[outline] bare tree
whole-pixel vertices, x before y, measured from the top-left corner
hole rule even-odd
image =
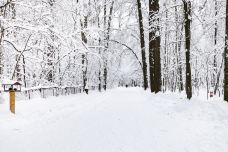
[[[145,41],[144,34],[143,19],[142,12],[141,1],[139,0],[137,0],[138,12],[139,25],[140,35],[141,50],[142,58],[143,71],[143,75],[144,89],[146,90],[148,88],[148,84],[147,69],[146,57],[145,48]]]
[[[86,53],[83,53],[82,56],[82,71],[83,85],[83,89],[84,91],[87,84],[87,74],[88,62]],[[87,44],[87,39],[86,35],[85,30],[88,26],[88,16],[84,16],[84,23],[81,19],[80,23],[81,21],[81,36],[83,43]]]
[[[160,44],[159,21],[159,14],[158,16],[159,10],[159,0],[149,0],[149,24],[150,28],[149,35],[149,61],[150,67],[149,65],[150,73],[150,82],[151,92],[155,92],[156,93],[160,91],[161,91],[161,69],[160,48]]]
[[[187,0],[183,0],[184,8],[184,16],[185,20],[184,24],[185,32],[185,45],[186,61],[186,90],[187,98],[190,99],[191,99],[192,95],[192,90],[191,73],[190,59],[191,39],[191,2]]]
[[[227,101],[228,101],[228,15],[227,17],[228,13],[228,1],[226,0],[226,16],[225,31],[225,41],[224,56],[224,100]]]

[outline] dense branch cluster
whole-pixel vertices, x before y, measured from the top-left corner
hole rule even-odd
[[[224,60],[223,56],[225,40],[225,24],[226,4],[225,0],[220,1],[216,0],[172,0],[168,1],[162,0],[151,0],[147,1],[133,0],[66,0],[1,0],[0,5],[0,80],[11,79],[22,81],[24,87],[47,86],[97,86],[100,90],[124,85],[143,86],[146,90],[149,86],[152,92],[167,91],[181,91],[186,90],[188,98],[191,98],[191,93],[196,94],[201,89],[207,88],[207,90],[213,89],[214,93],[223,93],[223,76]]]

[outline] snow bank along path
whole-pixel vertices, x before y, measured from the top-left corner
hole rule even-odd
[[[46,99],[39,99],[28,101],[21,101],[16,103],[16,115],[11,115],[8,110],[8,103],[0,104],[0,152],[228,152],[228,103],[221,101],[202,101],[195,99],[188,101],[179,95],[163,94],[155,95],[137,88],[126,89],[122,88],[111,90],[104,93],[93,92],[88,95],[82,94],[74,95],[70,96],[54,97]]]

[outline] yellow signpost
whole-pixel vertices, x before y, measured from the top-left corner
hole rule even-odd
[[[9,92],[9,98],[10,102],[9,100],[10,104],[9,102],[10,107],[10,111],[14,114],[15,114],[15,96],[16,92],[21,92],[21,85],[22,87],[21,83],[17,82],[13,82],[11,81],[9,82],[3,83],[2,85],[4,89],[4,92]]]
[[[10,97],[10,110],[14,115],[15,113],[15,92],[16,91],[13,90],[9,91]]]

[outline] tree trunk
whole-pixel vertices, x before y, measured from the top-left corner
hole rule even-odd
[[[147,69],[146,57],[145,50],[145,46],[144,33],[143,22],[143,18],[141,8],[141,4],[140,0],[137,0],[138,9],[139,23],[140,36],[141,48],[142,59],[143,71],[143,75],[144,89],[146,90],[148,87]]]
[[[164,72],[163,79],[163,91],[164,93],[167,89],[168,75],[168,51],[167,47],[168,35],[168,12],[166,9],[165,16],[165,20],[166,18],[165,23],[165,36],[164,40],[165,38],[164,42],[165,40],[164,45],[164,60],[163,65],[164,63],[164,67],[163,74]],[[150,49],[150,46],[149,47]],[[150,50],[149,51],[150,53]]]
[[[213,63],[214,68],[214,72],[212,76],[212,86],[215,88],[216,88],[217,80],[216,78],[218,74],[217,63],[217,54],[216,56],[217,52],[217,48],[216,50],[217,44],[217,39],[218,31],[217,18],[215,21],[214,37],[214,47],[215,45],[214,54],[214,65]],[[216,18],[218,14],[218,9],[216,8],[218,8],[217,4],[217,0],[215,0],[215,18]],[[214,93],[215,95],[217,90],[217,89],[213,89],[215,90]]]
[[[181,31],[179,31],[179,26],[178,21],[179,23],[178,16],[177,6],[175,8],[175,13],[176,29],[176,56],[177,62],[176,60],[177,64],[177,73],[178,77],[177,75],[178,86],[179,92],[183,91],[184,88],[183,87],[182,69],[181,60],[181,48],[182,42],[181,44],[182,40],[182,34],[181,34],[183,30],[183,26],[181,27]],[[176,0],[175,1],[175,5],[178,5],[177,4]]]
[[[99,69],[98,74],[98,82],[99,80],[98,85],[98,89],[101,93],[102,88],[102,84],[101,73],[101,62],[99,62],[99,67],[98,71]],[[98,24],[98,28],[100,29],[101,28],[100,25],[100,19],[98,15],[98,22],[97,20]],[[98,44],[100,47],[101,43],[101,39],[99,36],[99,44]],[[99,46],[99,55],[101,55],[101,49]]]
[[[26,77],[26,67],[25,66],[26,64],[24,55],[22,55],[23,67],[23,75],[24,87],[27,88]]]
[[[191,99],[192,95],[192,90],[191,75],[190,58],[190,48],[191,34],[191,30],[190,32],[191,28],[191,3],[192,2],[184,0],[186,1],[183,1],[184,5],[184,12],[185,22],[184,26],[185,30],[185,44],[186,60],[186,90],[187,98],[190,99]]]
[[[82,67],[83,65],[82,69],[83,83],[83,91],[85,91],[85,88],[87,84],[87,61],[88,63],[87,58],[85,53],[83,54],[82,55]],[[87,44],[85,43],[87,43],[87,39],[84,29],[87,28],[87,22],[88,24],[87,17],[86,15],[84,18],[84,24],[81,20],[81,28],[82,28],[81,32],[81,36],[83,43]]]
[[[227,17],[228,13],[228,1],[226,0],[226,17],[225,32],[225,41],[224,56],[224,100],[227,101],[228,101],[228,15]]]
[[[159,0],[149,0],[149,24],[150,28],[149,37],[149,60],[150,68],[149,66],[150,72],[150,82],[151,92],[155,92],[156,93],[160,91],[161,91],[161,72],[160,53],[160,44],[159,25],[159,19],[158,15],[159,11]],[[152,25],[155,24],[157,25]]]
[[[105,54],[104,61],[104,74],[103,72],[104,80],[104,90],[108,89],[107,88],[107,80],[108,74],[107,65],[108,67],[107,52],[109,47],[110,33],[111,27],[112,17],[114,4],[114,0],[113,0],[111,4],[110,10],[109,11],[109,15],[107,29],[106,28],[106,4],[105,2],[104,13],[105,17],[104,15],[105,34],[106,32],[105,39],[105,45],[104,56]]]
[[[54,43],[55,39],[55,35],[54,35],[53,31],[49,30],[50,34],[51,40],[52,41],[48,42],[47,54],[46,58],[47,58],[48,71],[48,75],[47,75],[49,83],[50,82],[54,82],[54,65],[55,51],[56,49],[53,43]],[[53,8],[55,4],[55,0],[48,0],[48,4],[49,2],[51,13],[53,19],[54,17],[54,13],[53,9],[55,8]],[[51,24],[50,28],[54,29],[52,28],[54,28],[54,24]]]

